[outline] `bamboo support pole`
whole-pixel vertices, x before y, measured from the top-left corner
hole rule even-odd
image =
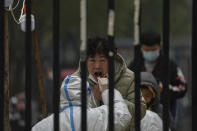
[[[4,40],[5,48],[5,80],[4,78],[5,82],[5,86],[4,95],[5,99],[3,100],[5,100],[4,113],[4,130],[6,131],[10,131],[9,116],[9,99],[10,95],[8,94],[10,94],[9,83],[9,49],[8,34],[8,13],[5,9],[5,39],[4,37],[5,41]]]
[[[4,43],[5,47],[5,80],[4,78],[5,84],[4,97],[5,99],[4,104],[5,102],[4,111],[4,130],[6,131],[10,131],[9,113],[9,100],[10,96],[9,81],[9,49],[8,32],[8,13],[9,12],[5,11],[5,34],[4,39],[5,39]],[[35,51],[35,58],[36,64],[38,75],[38,80],[40,92],[40,95],[42,103],[42,110],[43,118],[47,117],[48,115],[47,113],[46,102],[44,89],[43,82],[42,70],[41,65],[39,53],[39,49],[38,44],[37,35],[36,31],[33,31],[32,35],[33,39],[33,44]]]
[[[43,83],[43,78],[41,65],[39,51],[38,41],[37,34],[36,30],[35,30],[32,32],[33,44],[35,51],[35,58],[37,71],[37,75],[38,81],[40,92],[40,96],[42,104],[42,114],[43,118],[47,117],[48,116],[47,111],[45,95]]]

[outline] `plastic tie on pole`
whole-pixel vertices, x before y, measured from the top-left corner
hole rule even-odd
[[[12,5],[14,0],[5,0],[4,3],[5,1],[4,6],[5,8],[10,7],[8,6]]]
[[[19,20],[20,24],[21,31],[22,30],[24,32],[26,32],[26,14],[24,14],[24,16],[23,14]],[[35,29],[35,18],[33,14],[31,14],[31,31],[34,31]]]

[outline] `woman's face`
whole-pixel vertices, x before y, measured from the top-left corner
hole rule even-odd
[[[92,56],[88,57],[87,62],[88,70],[89,74],[91,74],[95,79],[96,81],[97,79],[96,73],[101,73],[101,75],[106,75],[108,72],[108,60],[104,54],[98,54],[98,52],[95,56],[91,57]]]
[[[142,88],[144,89],[141,89],[142,94],[146,102],[146,103],[150,103],[151,99],[152,101],[153,96],[152,92],[146,88]]]

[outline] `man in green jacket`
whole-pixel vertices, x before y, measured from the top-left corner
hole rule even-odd
[[[105,38],[95,37],[93,38],[89,38],[87,42],[87,67],[88,69],[87,78],[92,90],[91,103],[92,106],[95,107],[102,105],[101,97],[101,93],[98,86],[97,78],[98,76],[107,78],[108,74],[108,53],[109,49],[108,42]],[[115,89],[116,89],[120,92],[124,99],[126,103],[131,114],[132,119],[131,122],[130,127],[130,131],[134,131],[134,124],[135,102],[134,73],[130,70],[127,68],[126,64],[120,54],[116,53],[114,62],[115,66],[115,73],[114,71],[115,77],[114,76],[115,82]],[[143,118],[146,112],[146,105],[144,99],[141,94],[141,118]],[[80,75],[80,68],[78,68],[78,69],[73,75],[81,76]]]

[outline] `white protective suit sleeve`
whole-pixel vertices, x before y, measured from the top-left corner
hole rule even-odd
[[[108,89],[102,93],[102,97],[104,105],[101,106],[96,108],[91,108],[91,109],[88,113],[88,123],[91,123],[96,126],[91,128],[87,128],[90,130],[88,131],[107,131],[108,129]],[[131,116],[125,103],[120,93],[116,90],[114,90],[114,127],[115,131],[125,131],[128,126],[130,122],[131,118]]]
[[[141,121],[141,131],[163,131],[163,126],[161,118],[154,112],[153,112],[149,110],[148,111],[147,109],[146,114],[142,120]]]
[[[87,111],[87,125],[88,131],[107,131],[108,129],[108,89],[106,89],[106,90],[102,92],[102,97],[104,105],[101,106],[96,108],[88,108]],[[125,103],[120,93],[116,90],[114,90],[114,126],[115,131],[123,131],[126,129],[130,122],[131,118],[131,116]],[[79,105],[75,107],[74,102],[72,106],[70,106],[60,113],[60,131],[70,130],[71,131],[80,131],[81,129],[81,108]],[[70,95],[70,99],[69,103],[74,101],[71,100],[76,100],[73,95],[71,96],[73,93],[74,90],[76,97],[80,98],[80,96],[76,96],[80,94],[81,93],[75,93],[78,92],[76,91],[81,89],[80,84],[81,80],[75,76],[70,76],[72,77],[68,77],[65,81],[64,89],[67,90],[67,95]],[[32,129],[32,131],[53,131],[53,116],[55,115],[50,115],[50,116],[37,123]],[[66,97],[65,100],[66,102]],[[72,120],[71,118],[72,115]]]

